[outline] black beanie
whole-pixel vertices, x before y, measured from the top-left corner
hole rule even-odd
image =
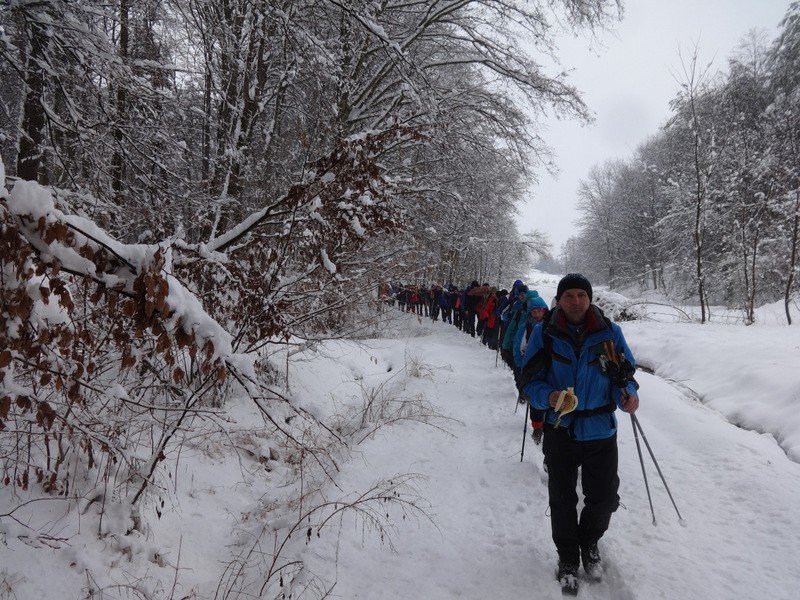
[[[580,289],[586,292],[590,301],[592,300],[592,286],[588,279],[583,275],[579,273],[569,273],[560,280],[557,287],[556,300],[558,301],[565,290],[572,289]]]

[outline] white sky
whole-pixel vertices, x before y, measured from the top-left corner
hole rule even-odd
[[[613,159],[628,159],[637,146],[656,131],[669,115],[668,103],[674,96],[677,86],[675,76],[680,67],[679,47],[685,56],[698,44],[701,64],[713,59],[715,68],[724,69],[728,57],[748,30],[755,28],[766,29],[770,42],[776,37],[778,25],[791,2],[787,0],[625,0],[624,19],[613,32],[602,32],[598,38],[603,47],[593,47],[587,38],[565,38],[559,49],[564,68],[574,68],[571,82],[578,87],[597,120],[592,126],[584,128],[573,122],[549,121],[544,138],[555,150],[557,164],[561,172],[556,180],[544,171],[540,176],[541,182],[522,209],[517,222],[521,233],[536,229],[549,233],[555,255],[559,254],[561,246],[576,230],[575,194],[579,181],[587,176],[592,166]]]

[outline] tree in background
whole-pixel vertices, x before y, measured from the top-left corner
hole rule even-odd
[[[579,205],[583,215],[581,232],[564,249],[563,260],[576,270],[583,270],[611,286],[647,286],[646,281],[676,297],[699,301],[702,323],[711,317],[710,307],[713,302],[741,308],[746,323],[754,322],[756,305],[781,299],[787,308],[797,293],[798,246],[800,196],[798,192],[798,117],[793,107],[798,99],[798,61],[800,4],[793,2],[783,20],[778,38],[768,45],[760,33],[750,31],[728,63],[728,72],[715,74],[697,64],[697,52],[685,63],[682,84],[671,105],[673,113],[664,128],[640,146],[631,161],[594,168],[579,189]]]
[[[800,100],[800,2],[792,2],[781,25],[782,30],[770,49],[768,59],[769,87],[773,102],[766,116],[770,139],[774,140],[773,167],[778,188],[776,192],[777,210],[782,217],[777,221],[778,231],[778,255],[783,259],[773,269],[783,284],[783,299],[787,320],[791,323],[789,307],[796,289],[798,264],[800,259],[800,165],[800,115],[795,107]]]

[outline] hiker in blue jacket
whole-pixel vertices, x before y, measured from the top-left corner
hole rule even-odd
[[[533,330],[545,317],[548,311],[548,304],[537,294],[528,300],[525,307],[526,315],[526,322],[518,328],[513,345],[513,350],[516,372],[520,374],[514,382],[521,386],[521,372],[524,365],[523,357]],[[543,411],[531,407],[529,411],[532,430],[532,438],[536,444],[540,446],[543,435]],[[519,394],[526,400],[524,394]]]
[[[511,300],[511,304],[503,318],[505,322],[503,338],[499,339],[501,351],[501,355],[508,366],[515,374],[515,382],[517,382],[518,374],[515,370],[515,365],[513,353],[513,345],[515,336],[519,326],[525,319],[525,301],[528,296],[534,297],[538,296],[538,292],[534,290],[528,290],[528,286],[523,285],[517,288],[517,300]],[[519,398],[523,402],[522,397]]]
[[[623,391],[614,385],[604,366],[608,360],[619,361],[623,357],[635,365],[632,354],[618,325],[605,318],[601,310],[592,303],[592,286],[582,274],[572,273],[561,279],[557,288],[557,305],[546,320],[534,328],[524,354],[523,390],[533,409],[545,410],[543,451],[547,468],[552,534],[559,556],[557,575],[564,591],[577,592],[579,562],[592,579],[602,578],[602,565],[597,543],[608,528],[612,513],[619,507],[619,488],[616,408],[632,414],[638,407],[639,402],[633,382]],[[577,511],[578,497],[576,490],[579,466],[585,504],[579,516]],[[572,389],[578,402],[571,413],[564,408],[570,405],[568,388]],[[560,400],[562,404],[560,412],[555,411]]]

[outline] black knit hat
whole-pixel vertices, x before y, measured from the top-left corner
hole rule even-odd
[[[580,289],[586,292],[590,301],[592,300],[592,286],[588,279],[583,275],[579,273],[569,273],[560,280],[557,287],[556,300],[558,301],[565,290],[572,289]]]

